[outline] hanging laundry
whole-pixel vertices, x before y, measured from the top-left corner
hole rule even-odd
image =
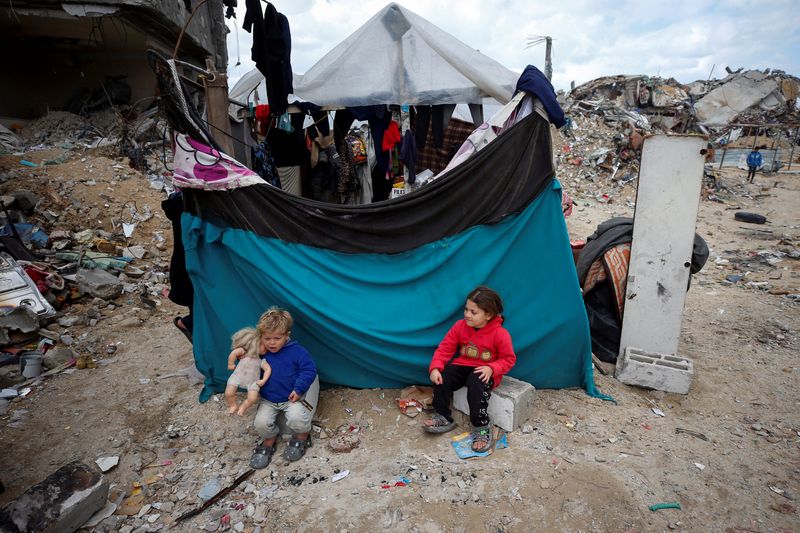
[[[355,203],[359,183],[356,176],[353,163],[353,154],[349,143],[344,142],[342,146],[342,152],[339,160],[338,177],[338,191],[340,198],[340,203],[345,204],[350,204]]]
[[[396,121],[391,121],[386,129],[383,136],[382,145],[382,151],[390,151],[395,145],[401,141],[401,135],[400,130],[398,125]]]
[[[423,150],[425,146],[431,117],[431,107],[421,105],[415,107],[416,117],[415,131],[417,147],[418,151]]]
[[[432,110],[431,121],[433,140],[435,148],[446,148],[444,145],[444,135],[448,128],[450,120],[456,107],[455,104],[432,105]]]
[[[257,105],[255,108],[255,117],[254,128],[257,134],[264,136],[269,131],[268,124],[269,124],[270,110],[269,105]]]
[[[524,70],[517,83],[515,90],[515,94],[521,91],[534,94],[540,99],[547,114],[550,122],[558,128],[563,127],[566,123],[564,112],[557,100],[555,92],[551,83],[539,69],[529,64]]]
[[[263,179],[268,183],[278,188],[282,187],[269,145],[265,139],[252,148],[252,154],[253,170]]]
[[[416,180],[416,173],[415,169],[418,159],[418,155],[415,134],[411,129],[407,129],[403,137],[400,152],[400,157],[403,163],[408,170],[408,184],[414,184]]]
[[[242,28],[253,34],[252,58],[258,70],[264,75],[266,84],[268,100],[273,113],[277,115],[283,114],[288,106],[288,94],[293,91],[293,83],[290,59],[291,51],[291,38],[288,20],[283,14],[279,13],[271,3],[267,3],[265,10],[262,14],[259,0],[246,0],[246,12]]]
[[[365,141],[358,135],[352,132],[345,137],[345,143],[347,143],[352,154],[352,164],[357,165],[367,163],[368,156],[367,155],[367,149]]]

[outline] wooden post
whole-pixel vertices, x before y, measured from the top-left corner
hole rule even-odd
[[[206,62],[207,70],[211,73],[211,77],[202,76],[206,94],[207,113],[211,136],[216,140],[225,154],[234,157],[233,139],[231,135],[230,123],[228,114],[229,104],[228,97],[227,74],[217,72],[213,59],[207,57]]]
[[[720,163],[718,168],[721,169],[723,165],[728,146],[730,142],[731,132],[732,134],[732,128],[730,128],[728,133],[727,138],[725,145],[723,149],[723,153],[721,158]]]
[[[552,81],[552,63],[551,59],[552,43],[552,38],[548,36],[545,38],[546,44],[545,71],[545,75],[548,80]]]
[[[795,131],[795,135],[794,140],[791,145],[790,155],[789,158],[789,162],[787,170],[791,170],[792,162],[794,156],[795,146],[796,146],[798,142],[798,138],[800,135],[800,126],[797,126]]]
[[[776,148],[777,140],[773,132],[773,139],[772,144],[770,149],[773,153],[773,160],[772,167],[770,170],[774,171],[778,171],[777,165],[778,167],[778,152],[780,147]],[[773,130],[770,128],[766,128],[766,129],[767,136]]]

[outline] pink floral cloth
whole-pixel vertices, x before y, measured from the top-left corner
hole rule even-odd
[[[210,147],[183,134],[177,133],[175,137],[173,184],[180,188],[190,188],[210,190],[228,190],[255,184],[266,183],[259,175],[234,159]]]

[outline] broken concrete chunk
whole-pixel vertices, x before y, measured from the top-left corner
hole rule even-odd
[[[36,331],[39,329],[39,318],[36,312],[30,307],[22,305],[14,308],[9,312],[0,316],[0,327],[12,330],[16,329],[25,333]]]
[[[55,368],[73,359],[77,359],[77,355],[71,348],[64,346],[57,346],[52,348],[45,353],[43,357],[43,365],[49,369]]]
[[[20,210],[25,211],[32,210],[41,199],[31,191],[27,190],[20,190],[10,193],[15,199],[15,207]]]
[[[0,511],[0,531],[16,532],[21,531],[74,531],[80,527],[106,504],[109,487],[101,472],[96,467],[87,465],[79,461],[74,461],[57,470],[43,481],[32,487]]]
[[[132,246],[123,248],[122,253],[123,257],[128,258],[142,259],[146,254],[146,249],[142,246],[136,245]]]
[[[76,275],[76,279],[80,291],[95,297],[99,297],[105,299],[114,299],[122,293],[122,284],[117,277],[103,270],[79,269]]]

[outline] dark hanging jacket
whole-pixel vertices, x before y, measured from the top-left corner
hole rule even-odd
[[[278,115],[285,113],[288,107],[288,94],[293,93],[291,62],[290,64],[291,46],[291,39],[288,19],[282,14],[278,12],[272,4],[268,3],[264,13],[262,14],[259,0],[246,0],[246,12],[242,28],[253,34],[252,58],[256,64],[257,69],[265,76],[267,92],[270,108],[273,114]]]

